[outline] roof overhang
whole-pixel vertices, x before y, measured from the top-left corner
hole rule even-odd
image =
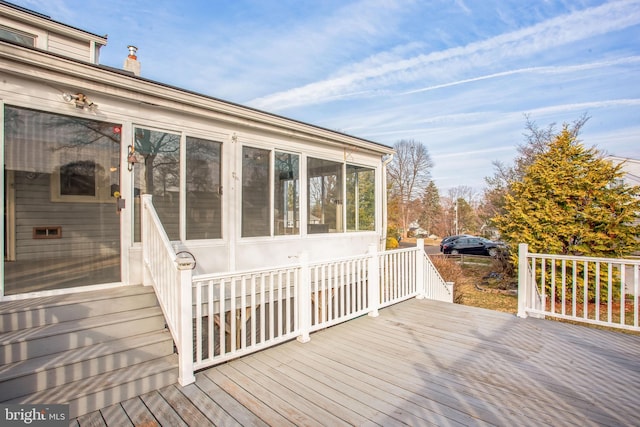
[[[330,145],[355,147],[384,156],[395,153],[393,148],[382,144],[258,110],[139,77],[123,71],[71,59],[32,48],[15,45],[8,42],[0,42],[0,71],[48,82],[58,87],[64,86],[77,87],[105,95],[117,96],[130,102],[137,102],[182,113],[216,120],[243,127],[253,128],[306,141]]]

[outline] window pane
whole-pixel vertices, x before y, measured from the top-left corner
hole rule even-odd
[[[270,221],[269,174],[270,152],[267,150],[247,147],[243,147],[242,174],[242,237],[266,236],[270,236]]]
[[[179,205],[180,183],[180,167],[179,163],[180,149],[180,135],[141,128],[134,128],[135,148],[139,161],[134,167],[135,174],[134,181],[134,194],[136,198],[135,209],[135,235],[136,241],[140,241],[140,209],[139,198],[140,194],[151,194],[153,198],[153,204],[170,240],[179,240]]]
[[[5,40],[16,43],[26,46],[33,47],[35,44],[35,37],[28,35],[9,29],[0,26],[0,39]]]
[[[343,187],[342,168],[342,163],[335,162],[319,159],[309,158],[307,163],[308,185],[308,233],[312,234],[317,233],[340,232],[343,230],[343,212],[342,191]]]
[[[299,234],[299,156],[292,154],[275,152],[274,179],[274,225],[275,235]]]
[[[221,196],[222,192],[220,183],[221,173],[221,143],[198,138],[186,137],[186,144],[186,239],[213,239],[222,237],[221,229],[222,217]]]
[[[351,165],[347,165],[347,229],[350,231],[371,231],[375,229],[375,171],[372,169]]]
[[[96,197],[96,166],[95,162],[88,160],[78,161],[69,163],[60,167],[60,195],[66,195],[87,196]]]

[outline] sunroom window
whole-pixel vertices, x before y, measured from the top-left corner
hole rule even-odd
[[[222,237],[222,211],[221,162],[221,151],[222,143],[193,137],[186,137],[186,239],[213,239]]]
[[[308,234],[342,232],[343,230],[343,217],[344,213],[343,194],[343,164],[327,160],[312,158],[308,158],[307,163],[308,197]]]
[[[274,235],[286,235],[299,234],[299,156],[294,154],[288,153],[276,152],[274,157],[275,161],[274,170]]]
[[[347,198],[347,231],[371,231],[375,230],[375,172],[373,169],[352,165],[347,165],[346,170]]]
[[[242,158],[242,228],[241,233],[242,237],[270,236],[270,197],[269,184],[270,150],[247,147],[243,147]]]
[[[135,211],[135,235],[136,241],[140,241],[140,215],[139,194],[151,194],[153,198],[153,204],[169,238],[173,240],[180,240],[179,226],[180,208],[180,141],[181,135],[138,127],[134,128],[135,150],[140,161],[135,165],[134,186],[134,194],[136,198]]]

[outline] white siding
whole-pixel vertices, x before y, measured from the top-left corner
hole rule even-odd
[[[69,38],[62,35],[54,34],[49,34],[49,51],[53,53],[65,56],[71,58],[89,62],[93,62],[91,56],[91,51],[89,42]]]

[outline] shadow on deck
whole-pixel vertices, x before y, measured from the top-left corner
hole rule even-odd
[[[365,316],[311,335],[311,341],[305,344],[294,341],[197,373],[195,383],[183,388],[175,384],[84,416],[76,421],[81,425],[215,425],[537,425],[632,425],[640,418],[637,398],[640,394],[640,336],[607,331],[534,318],[520,319],[508,314],[459,305],[413,299],[381,310],[378,318]]]

